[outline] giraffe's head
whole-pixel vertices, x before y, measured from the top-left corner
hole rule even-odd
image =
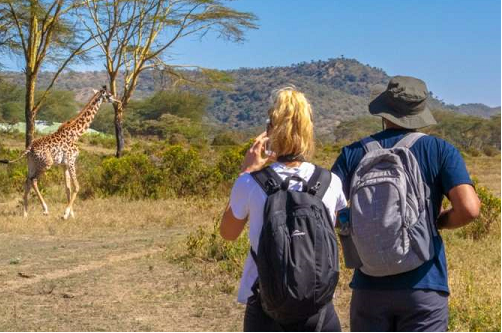
[[[121,103],[121,101],[116,98],[112,93],[108,91],[106,85],[104,85],[101,90],[97,91],[98,90],[93,90],[94,93],[97,94],[99,93],[103,99],[103,101],[111,103]]]

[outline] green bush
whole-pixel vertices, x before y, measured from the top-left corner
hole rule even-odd
[[[198,151],[193,148],[186,149],[179,145],[174,145],[167,148],[160,156],[161,160],[160,167],[163,178],[163,186],[167,196],[172,195],[176,196],[199,195],[207,195],[211,194],[213,185],[221,181],[221,176],[210,167],[207,162],[202,160]]]
[[[0,165],[0,193],[5,196],[14,192],[18,192],[22,191],[24,183],[26,179],[27,171],[26,163],[20,162],[5,165],[5,164]],[[11,150],[0,147],[0,158],[3,159],[12,160],[18,157],[23,151],[17,150]]]
[[[113,136],[109,135],[97,134],[85,134],[81,139],[81,141],[89,144],[95,146],[99,146],[112,149],[116,147],[116,140]]]
[[[232,133],[228,132],[221,132],[223,133],[218,133],[214,138],[212,142],[213,147],[214,146],[233,146],[238,144],[238,141]]]
[[[248,148],[248,145],[242,146],[229,148],[224,150],[220,155],[216,165],[216,169],[221,173],[223,180],[228,181],[232,181],[236,179],[240,171],[240,167],[242,163],[245,154]]]
[[[112,157],[106,158],[101,165],[99,172],[99,176],[97,180],[97,186],[100,192],[105,195],[120,195],[131,199],[150,198],[158,198],[158,185],[162,180],[162,176],[159,171],[145,154],[137,153],[133,153],[120,158]]]

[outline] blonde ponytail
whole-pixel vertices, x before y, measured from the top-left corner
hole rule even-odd
[[[314,140],[312,114],[312,109],[304,94],[298,91],[293,87],[285,87],[275,92],[273,106],[269,111],[269,115],[271,130],[269,134],[271,147],[270,148],[279,156],[292,155],[296,157],[303,157],[305,160],[311,158],[314,152]]]

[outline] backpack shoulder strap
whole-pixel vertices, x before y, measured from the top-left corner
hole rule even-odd
[[[367,153],[371,151],[382,149],[383,149],[381,145],[374,139],[370,136],[368,136],[360,141],[366,152]]]
[[[315,165],[315,169],[313,174],[307,183],[308,194],[309,193],[316,196],[321,199],[323,198],[326,192],[330,185],[331,181],[331,173],[330,171],[319,166]]]
[[[268,166],[260,170],[253,172],[250,174],[253,178],[268,196],[274,193],[280,189],[281,184],[283,181],[281,177],[269,166]]]
[[[419,132],[411,132],[407,134],[393,146],[396,148],[399,147],[408,148],[408,149],[412,147],[417,140],[424,136],[426,136],[426,134]]]

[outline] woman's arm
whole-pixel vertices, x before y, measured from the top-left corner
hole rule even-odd
[[[268,162],[269,158],[263,158],[262,153],[264,150],[264,144],[268,139],[266,136],[266,132],[262,132],[256,139],[254,143],[247,152],[241,167],[241,175],[244,173],[248,173],[259,170]],[[229,202],[222,217],[222,221],[220,225],[220,234],[224,239],[233,241],[238,238],[244,228],[247,218],[241,219],[236,218],[233,213]]]
[[[247,219],[237,219],[233,214],[230,204],[228,204],[222,218],[222,221],[220,225],[220,234],[225,240],[229,240],[231,241],[236,240],[243,230],[246,223]]]

